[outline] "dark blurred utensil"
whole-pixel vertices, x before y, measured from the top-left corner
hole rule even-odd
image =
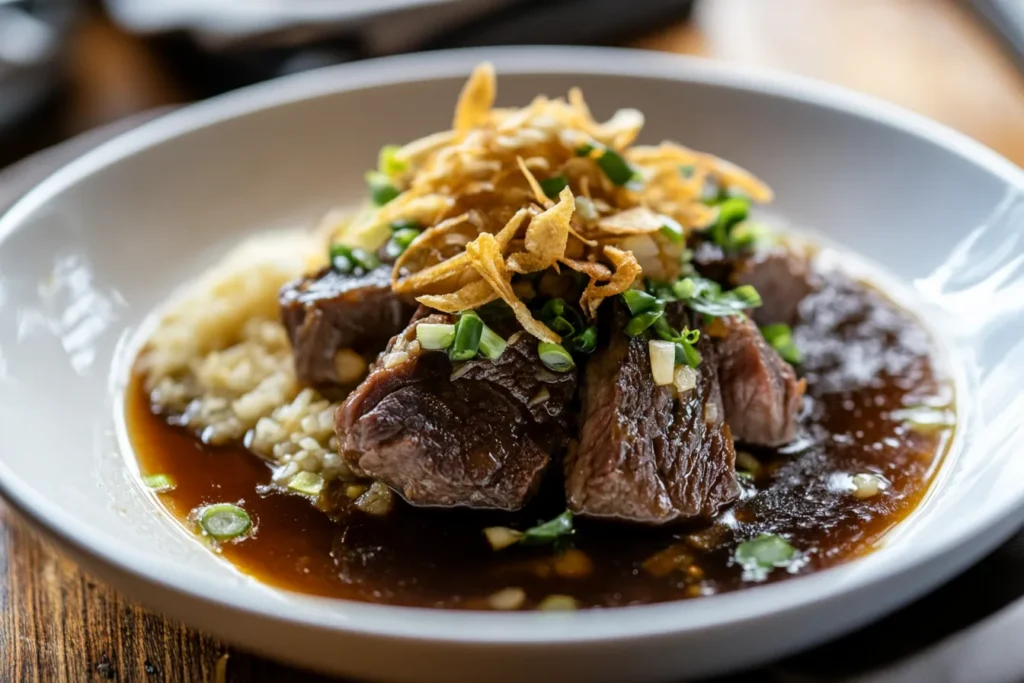
[[[320,15],[260,17],[251,5],[246,14],[236,7],[233,16],[224,6],[213,3],[197,6],[192,21],[165,21],[159,31],[139,17],[122,17],[121,27],[150,35],[168,62],[182,80],[198,88],[202,94],[214,93],[300,70],[383,55],[452,47],[519,44],[613,44],[666,24],[685,19],[694,0],[459,0],[390,0],[366,9],[366,3],[356,2],[364,11],[356,14],[350,5],[348,14],[327,11],[336,4],[325,1]],[[119,16],[117,8],[131,4],[126,0],[106,0],[116,21]],[[164,0],[156,5],[187,4],[181,0]],[[203,10],[211,15],[203,20]]]
[[[74,13],[74,3],[70,0],[0,0],[0,136],[14,124],[24,118],[50,94],[60,79],[66,40]]]

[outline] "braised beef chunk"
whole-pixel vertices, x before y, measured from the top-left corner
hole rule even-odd
[[[799,317],[799,305],[814,290],[814,278],[807,258],[782,247],[763,248],[751,253],[727,254],[718,246],[709,242],[702,242],[694,249],[694,264],[700,274],[729,288],[745,284],[754,286],[762,297],[763,305],[753,311],[752,315],[758,326],[776,323],[795,324]]]
[[[724,332],[717,341],[718,361],[718,373],[726,419],[737,441],[761,446],[778,446],[792,441],[795,435],[798,415],[805,388],[804,380],[797,380],[794,371],[765,340],[755,323],[744,315],[719,319]]]
[[[652,524],[697,518],[710,518],[723,506],[738,498],[739,488],[735,475],[735,454],[729,428],[725,423],[712,342],[703,339],[697,346],[704,359],[698,368],[697,386],[677,397],[674,387],[659,387],[653,383],[647,337],[630,338],[621,330],[629,316],[618,306],[598,350],[587,365],[582,388],[582,424],[578,446],[566,459],[566,490],[569,508],[576,514]],[[677,324],[685,321],[680,307],[670,306],[670,319]]]
[[[363,275],[344,274],[328,268],[282,287],[279,297],[282,321],[288,331],[294,354],[296,374],[300,382],[307,385],[354,384],[343,367],[339,368],[338,352],[347,348],[364,357],[373,356],[383,349],[390,338],[404,328],[415,310],[414,305],[391,291],[391,266],[383,265]]]
[[[570,427],[567,404],[573,399],[576,383],[575,373],[553,374],[539,362],[536,339],[522,333],[511,341],[497,362],[481,358],[453,365],[444,352],[420,350],[415,338],[415,327],[422,322],[453,323],[453,317],[438,313],[419,318],[394,339],[364,382],[351,394],[336,415],[342,456],[355,471],[385,482],[413,505],[513,510],[521,508],[538,487],[548,464],[566,447]]]

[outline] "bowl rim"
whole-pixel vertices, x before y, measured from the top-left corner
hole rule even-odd
[[[987,543],[994,547],[1024,516],[1024,489],[994,504],[984,501],[985,510],[957,532],[927,539],[903,554],[873,553],[841,566],[792,580],[698,600],[566,614],[463,612],[359,603],[293,594],[287,601],[254,600],[250,584],[226,585],[193,568],[169,570],[163,562],[117,540],[114,535],[81,522],[13,472],[0,457],[0,494],[51,537],[81,555],[125,573],[170,596],[191,597],[207,604],[288,625],[417,641],[550,646],[672,635],[722,627],[739,620],[755,620],[794,614],[812,603],[831,600],[909,574],[940,555],[964,545],[987,529],[1000,532]],[[502,73],[628,76],[701,84],[787,99],[873,121],[950,151],[1024,194],[1024,170],[983,145],[943,125],[889,103],[833,85],[770,70],[719,63],[700,58],[621,48],[565,47],[504,47],[462,49],[388,57],[307,72],[252,86],[178,109],[111,139],[64,166],[31,189],[0,216],[0,244],[28,218],[50,200],[83,179],[137,153],[191,132],[260,110],[365,88],[463,76],[479,61],[492,60]]]

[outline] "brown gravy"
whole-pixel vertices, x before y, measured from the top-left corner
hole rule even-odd
[[[254,519],[255,531],[247,540],[220,548],[224,557],[242,571],[266,583],[289,590],[344,599],[428,607],[487,609],[487,596],[507,587],[523,588],[530,608],[552,593],[570,595],[583,607],[609,607],[676,600],[735,590],[751,584],[731,558],[737,542],[767,531],[785,536],[803,555],[791,568],[771,571],[768,582],[833,566],[872,550],[883,536],[910,513],[922,499],[952,436],[952,428],[911,429],[892,412],[904,407],[925,405],[948,407],[952,402],[952,388],[934,368],[931,342],[916,320],[869,288],[834,275],[803,307],[804,320],[793,331],[805,358],[799,370],[809,383],[800,440],[780,449],[754,452],[765,466],[742,499],[706,528],[647,529],[578,520],[571,546],[587,555],[589,572],[549,547],[514,547],[494,553],[480,530],[495,524],[524,528],[559,514],[565,507],[557,480],[529,509],[514,515],[485,515],[477,512],[421,510],[401,504],[386,519],[374,519],[357,512],[338,512],[334,521],[301,497],[274,493],[262,495],[256,489],[270,480],[269,467],[242,448],[211,448],[152,413],[140,379],[136,376],[127,395],[127,421],[142,473],[167,473],[177,480],[177,489],[157,496],[164,507],[190,530],[189,511],[206,503],[241,503]],[[879,474],[889,484],[881,493],[861,500],[849,493],[849,479],[858,472]],[[643,568],[646,559],[670,547],[657,571]]]

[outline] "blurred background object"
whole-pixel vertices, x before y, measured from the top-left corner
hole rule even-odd
[[[0,166],[88,129],[150,108],[190,101],[266,79],[319,66],[396,53],[450,47],[498,44],[605,44],[635,46],[714,57],[728,61],[782,69],[828,80],[889,99],[962,130],[1020,163],[1024,161],[1024,82],[1011,57],[1024,54],[1024,0],[68,0],[0,0]]]
[[[52,93],[63,73],[64,59],[75,8],[73,0],[0,0],[0,136],[14,124],[23,119]]]

